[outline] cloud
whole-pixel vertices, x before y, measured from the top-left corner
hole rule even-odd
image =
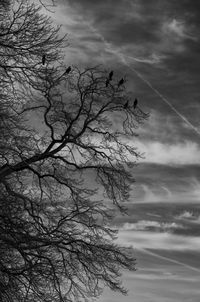
[[[192,218],[193,220],[194,216],[193,212],[189,211],[186,211],[182,212],[179,216],[178,214],[177,218],[182,219],[182,218],[191,219]]]
[[[185,37],[185,33],[184,33],[185,31],[184,24],[181,22],[175,19],[172,20],[172,21],[168,23],[166,27],[167,27],[169,31],[170,31],[178,36],[183,37]]]
[[[197,40],[195,39],[197,38],[190,34],[190,27],[185,24],[187,23],[181,20],[178,20],[175,18],[171,20],[164,25],[165,30],[169,33],[173,34],[174,35],[180,39],[186,39]]]
[[[138,148],[140,151],[145,153],[145,157],[144,162],[169,165],[186,165],[199,164],[200,162],[200,148],[198,144],[194,142],[190,141],[185,141],[184,143],[170,144],[165,144],[158,141],[148,142],[150,141],[138,141],[136,144]]]
[[[134,223],[125,223],[120,227],[120,231],[131,231],[135,230],[138,231],[153,230],[157,232],[170,232],[174,230],[174,229],[183,228],[184,228],[183,226],[174,222],[164,222],[148,220],[140,220]]]
[[[168,18],[162,22],[162,41],[159,46],[160,50],[161,51],[166,54],[173,53],[173,55],[179,54],[182,53],[187,52],[187,46],[188,40],[196,40],[196,37],[191,33],[190,32],[190,28],[183,19],[181,20],[176,19],[178,18]]]
[[[154,142],[158,141],[163,144],[170,145],[176,145],[180,143],[183,144],[187,142],[195,142],[199,145],[199,135],[181,118],[174,113],[170,108],[170,107],[163,103],[162,100],[155,100],[152,98],[148,101],[151,103],[150,116],[148,120],[137,130],[137,132],[141,138],[145,141]],[[149,96],[145,94],[138,97],[140,106],[145,109],[146,105],[145,99]],[[191,100],[190,106],[193,108],[190,110],[194,110],[193,104]],[[200,130],[197,126],[197,130]]]
[[[200,223],[200,215],[199,215],[191,210],[192,211],[184,211],[178,215],[177,214],[176,219],[184,220],[188,220],[189,222],[196,223]]]
[[[139,201],[142,202],[161,202],[165,201],[170,202],[195,202],[199,203],[200,197],[200,172],[199,165],[191,165],[187,164],[183,165],[151,163],[145,162],[141,162],[132,172],[134,177],[136,181],[132,186],[131,198],[130,201],[133,202]]]
[[[166,232],[158,233],[147,231],[132,231],[130,232],[125,230],[120,230],[117,241],[120,245],[121,244],[129,246],[132,245],[134,249],[135,248],[144,249],[153,249],[157,250],[161,249],[165,250],[186,251],[198,251],[200,248],[200,241],[199,237],[186,236],[169,233]]]

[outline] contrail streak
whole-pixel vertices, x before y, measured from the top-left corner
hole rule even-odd
[[[107,42],[103,36],[90,24],[88,24],[88,25],[93,32],[97,35],[104,44],[107,51],[111,52],[112,53],[119,58],[121,62],[125,65],[132,71],[145,83],[146,83],[149,88],[156,94],[160,97],[162,101],[168,105],[185,123],[199,135],[200,135],[200,130],[193,125],[190,121],[175,108],[168,99],[164,96],[155,88],[153,86],[148,80],[143,77],[141,73],[139,73],[136,69],[132,67],[127,63],[126,58],[128,58],[134,60],[138,62],[138,59],[131,56],[127,56],[122,53],[121,51],[114,48],[111,43]]]
[[[198,134],[200,135],[200,130],[197,128],[183,115],[168,101],[166,97],[161,94],[157,89],[153,87],[151,83],[147,80],[134,68],[130,67],[128,63],[126,61],[123,54],[123,58],[121,58],[121,59],[126,66],[131,70],[144,82],[162,99],[181,119],[190,127]],[[130,58],[134,60],[134,58],[130,57],[128,58]]]
[[[173,263],[175,263],[179,265],[184,266],[184,267],[194,271],[200,273],[200,269],[184,263],[179,261],[175,260],[174,259],[159,255],[160,254],[155,253],[145,249],[141,249],[142,251],[143,252],[150,255],[154,256],[161,259],[169,261]]]

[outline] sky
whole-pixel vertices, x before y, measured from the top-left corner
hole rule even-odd
[[[139,107],[150,114],[149,118],[137,131],[139,137],[134,139],[133,143],[145,155],[133,172],[136,181],[132,186],[131,197],[127,204],[129,211],[129,216],[116,216],[114,222],[119,231],[118,243],[133,247],[137,256],[137,273],[130,273],[124,272],[123,279],[129,290],[129,295],[124,298],[106,289],[99,301],[119,301],[152,302],[162,301],[167,302],[190,301],[195,302],[199,301],[200,259],[200,110],[200,66],[199,62],[200,44],[200,2],[195,0],[184,0],[178,1],[158,0],[59,0],[52,17],[55,23],[62,25],[61,31],[68,34],[69,46],[66,50],[66,64],[86,67],[101,64],[107,68],[114,71],[114,77],[127,77],[126,86],[138,100]]]

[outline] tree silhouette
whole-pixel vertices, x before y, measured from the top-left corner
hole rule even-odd
[[[108,72],[100,67],[88,68],[82,71],[72,66],[70,73],[66,73],[67,66],[63,63],[63,52],[67,44],[66,37],[59,38],[59,28],[54,28],[50,19],[40,13],[40,8],[26,0],[12,1],[6,6],[0,5],[1,18],[0,43],[0,67],[1,71],[0,134],[0,298],[1,302],[14,301],[81,301],[100,295],[103,287],[107,286],[116,291],[126,293],[119,278],[121,269],[135,270],[135,260],[130,250],[120,247],[113,242],[117,234],[111,225],[114,204],[116,208],[123,211],[123,201],[128,199],[129,187],[133,179],[129,169],[140,155],[127,138],[134,136],[134,130],[147,116],[138,108],[134,110],[130,97],[123,84],[120,88],[113,80],[107,88],[105,84]],[[42,55],[45,54],[45,65],[42,64]],[[124,103],[128,101],[129,105],[124,109]],[[119,122],[115,124],[116,116]]]

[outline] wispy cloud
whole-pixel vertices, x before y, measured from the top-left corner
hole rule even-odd
[[[199,165],[200,161],[200,147],[197,143],[190,141],[186,141],[182,143],[173,144],[163,143],[162,143],[158,141],[138,141],[136,144],[141,152],[144,152],[145,156],[144,162],[171,165],[190,165],[195,164]]]
[[[151,220],[140,220],[134,223],[125,223],[120,227],[120,231],[134,231],[132,230],[141,231],[154,230],[157,232],[170,232],[174,230],[175,229],[183,229],[184,227],[184,226],[175,222],[163,222]]]
[[[196,214],[193,210],[189,211],[184,211],[180,214],[176,216],[176,219],[182,220],[186,220],[193,223],[197,223],[200,224],[200,216],[197,212]]]
[[[118,243],[129,246],[133,246],[133,248],[150,249],[158,250],[161,249],[167,250],[184,251],[198,251],[200,248],[200,239],[197,237],[178,235],[166,232],[161,232],[163,233],[158,232],[144,231],[128,231],[120,230],[118,239]]]
[[[148,162],[142,163],[132,172],[137,182],[132,187],[132,194],[131,202],[134,202],[134,200],[142,202],[161,202],[165,201],[170,202],[180,202],[178,203],[192,202],[199,203],[200,199],[200,173],[199,166],[192,165],[186,164],[185,165],[179,164],[170,164],[167,160],[167,164],[161,163],[152,163]]]

